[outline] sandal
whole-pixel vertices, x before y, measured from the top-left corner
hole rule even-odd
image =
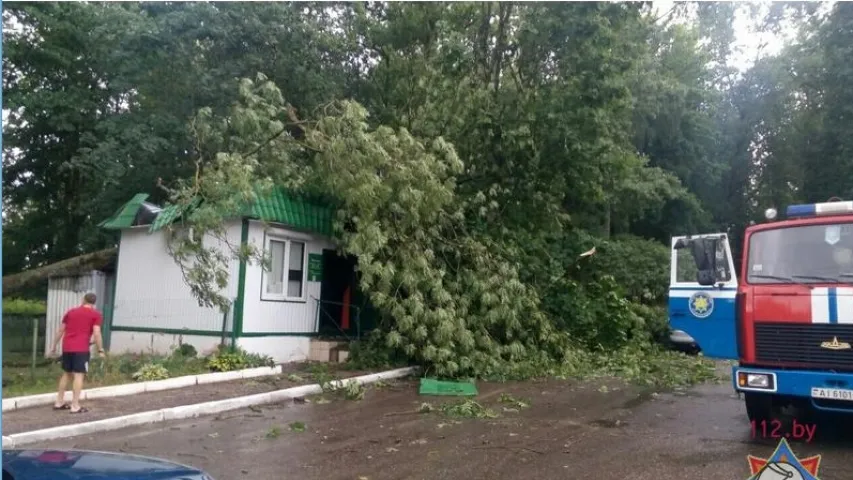
[[[89,411],[87,408],[83,407],[82,407],[78,410],[74,411],[69,409],[69,413],[74,414],[76,414],[85,413]]]
[[[53,410],[70,410],[70,405],[66,403],[67,404],[63,404],[60,406],[53,405]]]

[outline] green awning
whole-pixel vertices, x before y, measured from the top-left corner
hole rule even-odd
[[[278,223],[298,229],[321,234],[327,236],[332,236],[332,227],[334,210],[327,206],[318,205],[303,198],[290,195],[282,188],[275,188],[267,195],[259,197],[257,201],[247,207],[244,214],[248,217],[257,219],[272,223]]]
[[[166,205],[154,220],[148,232],[155,232],[171,224],[185,214],[189,212],[201,203],[200,199],[196,198],[187,205]]]
[[[99,227],[111,230],[117,230],[134,226],[136,215],[143,203],[149,196],[148,194],[140,193],[135,195],[132,199],[119,208],[114,215],[98,224]]]
[[[242,216],[267,222],[281,224],[295,229],[332,237],[332,225],[334,209],[298,196],[291,195],[284,188],[275,188],[266,195],[258,195],[258,200],[250,203],[243,209]],[[169,205],[163,208],[151,225],[149,232],[155,232],[169,225],[199,205],[200,201],[196,201],[187,206]]]

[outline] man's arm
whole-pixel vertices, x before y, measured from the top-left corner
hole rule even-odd
[[[95,316],[93,326],[93,338],[98,350],[98,354],[102,357],[106,354],[103,347],[103,343],[101,326],[103,322],[103,317],[99,312],[95,311]]]
[[[65,332],[65,326],[64,321],[56,332],[53,343],[51,349],[51,353],[54,354],[56,353],[58,345],[61,342]]]
[[[99,355],[104,353],[101,329],[100,325],[94,325],[93,330],[93,337],[98,350]]]

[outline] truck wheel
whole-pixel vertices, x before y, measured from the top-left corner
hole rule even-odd
[[[745,393],[745,403],[748,417],[751,422],[755,422],[768,421],[772,420],[773,412],[773,403],[771,395],[755,393]]]

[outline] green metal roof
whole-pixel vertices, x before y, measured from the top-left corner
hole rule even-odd
[[[196,198],[187,205],[183,206],[179,205],[166,205],[154,220],[148,232],[154,232],[161,229],[177,220],[179,218],[185,213],[200,205],[200,199]]]
[[[274,188],[268,195],[260,196],[257,201],[249,205],[244,212],[245,216],[273,223],[278,223],[299,229],[317,233],[328,236],[332,236],[332,223],[334,211],[329,207],[310,202],[306,199],[290,195],[282,188]]]
[[[247,204],[241,216],[260,220],[271,223],[278,223],[296,229],[321,234],[327,236],[332,236],[332,224],[334,209],[288,193],[285,189],[277,187],[265,195],[257,194],[258,200]],[[186,206],[172,205],[165,206],[150,225],[149,232],[155,232],[171,224],[200,204],[200,198]],[[112,228],[125,228],[132,225],[133,217],[141,204],[142,198],[131,211],[130,222],[126,225]],[[122,207],[127,208],[134,200]]]
[[[150,196],[147,194],[139,193],[115,212],[111,217],[101,222],[98,226],[105,229],[115,230],[119,229],[128,228],[134,225],[134,221],[138,211],[142,204]]]

